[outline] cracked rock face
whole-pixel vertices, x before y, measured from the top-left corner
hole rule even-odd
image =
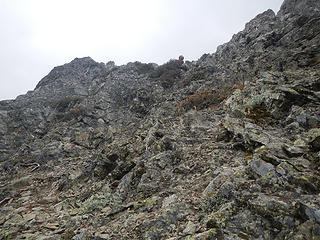
[[[55,68],[39,82],[35,89],[13,100],[0,102],[0,239],[100,239],[320,239],[320,177],[319,173],[320,149],[320,65],[317,59],[320,49],[320,2],[315,0],[285,0],[279,12],[265,11],[246,24],[244,30],[234,35],[231,41],[220,46],[215,53],[203,55],[198,61],[180,63],[172,60],[160,66],[135,62],[117,67],[113,62],[98,63],[90,58],[77,58],[71,62]]]

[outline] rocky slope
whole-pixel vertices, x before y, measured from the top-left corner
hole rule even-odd
[[[171,239],[320,239],[320,177],[319,172],[320,150],[320,56],[320,2],[316,0],[285,0],[279,12],[266,11],[247,23],[244,30],[234,35],[231,41],[219,47],[215,53],[204,55],[197,61],[180,64],[172,60],[161,66],[136,62],[116,67],[113,62],[97,63],[90,58],[76,59],[69,63],[55,68],[41,80],[35,89],[11,101],[0,101],[0,239]]]

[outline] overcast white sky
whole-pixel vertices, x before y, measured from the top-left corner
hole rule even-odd
[[[277,12],[284,0],[0,0],[0,100],[7,99],[12,99],[21,94],[25,94],[29,90],[33,90],[37,83],[54,67],[69,62],[75,58],[89,56],[99,62],[115,61],[118,66],[131,61],[152,62],[161,64],[181,54],[185,55],[185,60],[196,60],[205,53],[214,53],[217,46],[230,40],[232,35],[243,29],[246,23],[260,13],[270,8]]]

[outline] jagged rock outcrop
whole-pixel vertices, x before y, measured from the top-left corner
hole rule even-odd
[[[318,55],[320,50],[320,2],[315,0],[285,0],[278,14],[268,10],[247,23],[244,30],[234,35],[231,41],[220,46],[215,53],[203,55],[198,61],[182,64],[173,60],[161,66],[136,62],[117,67],[113,62],[98,63],[88,57],[76,59],[69,63],[55,68],[41,80],[35,89],[13,100],[0,102],[0,239],[198,239],[320,239],[320,177],[319,172],[320,150],[320,80]]]

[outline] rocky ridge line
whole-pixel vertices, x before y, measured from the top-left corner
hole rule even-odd
[[[182,66],[173,60],[161,66],[136,62],[117,67],[112,63],[96,63],[90,57],[78,59],[54,69],[42,79],[34,90],[11,101],[0,101],[0,239],[97,239],[311,239],[320,239],[320,178],[319,174],[320,148],[320,81],[319,64],[320,2],[315,0],[285,0],[278,14],[268,10],[247,23],[244,30],[234,35],[230,42],[220,46],[215,53],[203,55],[198,61],[187,62]]]

